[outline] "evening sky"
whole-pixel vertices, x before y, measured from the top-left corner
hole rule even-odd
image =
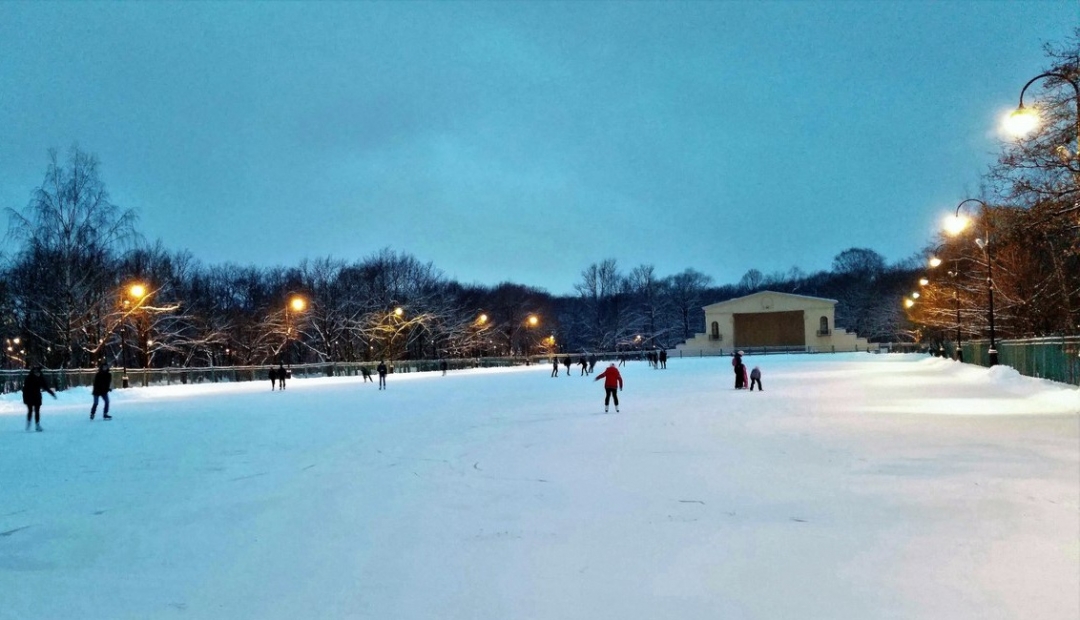
[[[64,155],[73,144],[97,156],[114,203],[138,211],[140,232],[174,250],[188,249],[202,262],[294,266],[305,258],[361,259],[386,247],[411,254],[464,283],[517,282],[569,294],[588,265],[614,257],[623,270],[650,263],[662,277],[693,267],[723,284],[736,282],[747,271],[828,270],[835,255],[850,247],[869,247],[896,263],[930,244],[943,214],[981,190],[981,179],[1000,147],[999,118],[1016,104],[1021,86],[1047,67],[1043,43],[1062,44],[1080,19],[1076,0],[1013,2],[805,2],[319,2],[80,3],[0,2],[0,206],[22,209],[43,179],[50,147]]]

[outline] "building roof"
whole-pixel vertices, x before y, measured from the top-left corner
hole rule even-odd
[[[826,302],[835,305],[839,300],[825,298],[770,291],[761,291],[749,295],[707,305],[702,309],[713,309],[727,305],[736,305],[757,297],[770,296],[798,300],[802,300],[818,302]]]

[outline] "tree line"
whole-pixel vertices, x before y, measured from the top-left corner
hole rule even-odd
[[[304,261],[293,267],[257,267],[232,264],[204,265],[187,251],[173,251],[139,236],[135,212],[110,202],[95,156],[73,146],[65,160],[50,150],[44,179],[24,209],[8,208],[9,229],[0,269],[0,336],[4,338],[3,366],[18,367],[35,362],[49,367],[86,368],[104,362],[131,367],[208,366],[489,356],[669,348],[703,330],[703,305],[767,289],[839,299],[837,322],[879,341],[905,338],[910,331],[892,302],[913,274],[915,259],[891,267],[873,250],[852,248],[837,255],[832,271],[808,275],[797,269],[767,276],[752,268],[736,285],[715,286],[712,277],[692,269],[663,277],[649,264],[623,271],[613,258],[585,267],[571,296],[554,296],[541,289],[507,281],[493,286],[459,284],[409,253],[383,248],[356,262],[328,258]]]

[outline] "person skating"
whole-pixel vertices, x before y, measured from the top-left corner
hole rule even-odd
[[[279,363],[279,367],[276,371],[279,387],[280,390],[285,390],[286,379],[288,376],[288,370],[285,369],[283,363]]]
[[[381,361],[377,367],[377,371],[379,378],[379,390],[384,390],[386,387],[386,378],[388,371],[385,361]]]
[[[761,383],[761,372],[759,367],[755,366],[751,371],[749,376],[750,378],[750,391],[754,391],[754,385],[756,384],[760,392],[764,390]]]
[[[559,360],[557,356],[553,358],[553,367],[552,372],[550,376],[553,377],[558,377],[559,373]]]
[[[571,371],[572,361],[569,355],[563,356],[562,362],[566,369],[566,376],[569,377]]]
[[[605,389],[604,412],[608,412],[609,401],[613,399],[616,413],[619,413],[619,402],[617,392],[622,390],[623,386],[623,381],[621,375],[613,362],[608,368],[595,377],[594,381],[605,379],[604,385]]]
[[[360,369],[363,378],[363,382],[365,383],[370,381],[373,382],[371,375],[371,371],[365,366],[361,366]]]
[[[42,403],[42,392],[47,392],[55,399],[56,395],[54,390],[49,386],[40,366],[34,366],[25,378],[22,390],[23,403],[27,406],[27,414],[26,431],[30,430],[31,420],[35,425],[35,430],[39,432],[43,430],[40,424],[40,411]]]
[[[666,369],[667,354],[665,349],[661,349],[659,353],[659,361],[661,369]]]
[[[448,368],[448,362],[445,360],[441,360],[440,363],[440,368],[443,376],[445,376],[447,372]]]
[[[579,360],[579,363],[581,367],[581,372],[579,376],[584,376],[588,374],[588,361],[586,356],[582,355]]]
[[[268,372],[268,376],[271,382],[271,388],[273,392],[276,387],[278,375],[277,374],[277,370],[271,367]]]
[[[100,398],[104,403],[103,414],[102,419],[107,420],[113,419],[109,414],[110,403],[109,396],[109,392],[112,388],[112,381],[111,374],[108,363],[102,363],[99,368],[93,379],[92,392],[93,401],[90,416],[90,420],[94,420]]]

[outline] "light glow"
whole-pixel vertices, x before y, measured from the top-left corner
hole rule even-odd
[[[137,299],[141,299],[146,293],[146,289],[144,285],[138,284],[134,284],[129,287],[129,294],[133,297]]]
[[[294,311],[299,312],[303,311],[306,307],[306,299],[297,296],[292,298],[290,302],[290,306]]]
[[[944,228],[948,234],[955,236],[965,230],[970,222],[970,218],[962,215],[950,215],[945,218],[944,224]]]
[[[1006,131],[1011,135],[1015,137],[1022,137],[1028,135],[1040,124],[1041,120],[1037,111],[1032,108],[1020,107],[1006,116],[1003,121],[1003,125]]]
[[[943,262],[941,258],[935,256],[930,258],[929,262],[929,266],[933,268],[940,266]]]

